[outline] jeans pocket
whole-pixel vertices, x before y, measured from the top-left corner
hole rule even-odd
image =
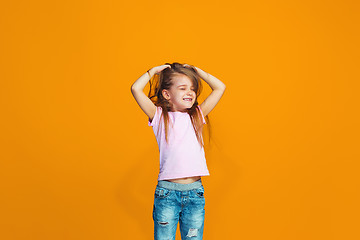
[[[170,195],[171,190],[166,188],[160,187],[157,186],[155,192],[155,197],[158,198],[165,198]]]
[[[196,189],[194,189],[194,191],[198,197],[204,198],[204,187],[202,186]]]

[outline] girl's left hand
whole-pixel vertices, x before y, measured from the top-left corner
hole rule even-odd
[[[195,69],[195,70],[199,75],[202,79],[205,79],[209,77],[209,74],[201,69],[192,65],[187,64],[183,64],[183,66],[188,67]]]
[[[187,67],[191,67],[196,68],[194,66],[187,64],[183,64],[183,66]]]
[[[199,68],[196,67],[192,65],[187,64],[183,64],[184,67],[186,67],[194,69],[195,71],[199,71]]]

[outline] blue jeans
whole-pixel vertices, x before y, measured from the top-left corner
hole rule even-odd
[[[154,236],[155,240],[175,240],[178,221],[180,224],[181,239],[202,240],[203,236],[205,209],[204,210],[205,205],[204,188],[200,178],[198,181],[188,184],[184,184],[176,183],[164,180],[159,180],[155,189],[153,210],[154,230]]]

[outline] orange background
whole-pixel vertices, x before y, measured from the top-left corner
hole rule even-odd
[[[159,165],[158,148],[152,128],[147,125],[147,118],[131,95],[130,85],[150,68],[170,61],[192,64],[217,77],[228,86],[224,96],[209,115],[213,132],[212,143],[205,148],[210,176],[203,178],[206,200],[204,239],[328,240],[359,239],[359,118],[359,1],[353,1],[128,1],[2,1],[0,9],[1,26],[0,53],[1,147],[0,156],[1,212],[0,239],[53,239],[79,240],[153,239],[152,206]],[[204,82],[204,90],[199,102],[203,101],[212,89]]]

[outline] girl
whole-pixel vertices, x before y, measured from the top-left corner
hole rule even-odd
[[[194,240],[202,239],[204,226],[205,206],[204,188],[200,177],[210,175],[206,163],[202,135],[203,124],[206,124],[205,118],[216,105],[225,91],[225,84],[213,76],[196,67],[191,65],[174,62],[152,68],[142,75],[131,87],[131,91],[138,104],[148,117],[148,125],[152,127],[158,144],[160,155],[160,168],[157,185],[155,190],[153,207],[154,235],[155,240],[175,239],[178,221],[180,224],[181,240],[190,238]],[[212,89],[211,93],[199,106],[197,100],[201,91],[201,77]],[[148,81],[150,82],[149,97],[144,94],[143,89]],[[150,80],[154,76],[155,85],[153,90]],[[150,97],[152,90],[155,94]]]

